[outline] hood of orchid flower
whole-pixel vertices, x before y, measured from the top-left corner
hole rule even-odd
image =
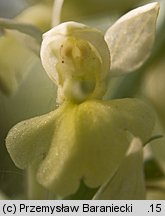
[[[41,57],[42,63],[47,73],[51,79],[55,82],[58,87],[58,102],[62,103],[63,101],[67,100],[71,100],[75,102],[81,102],[87,99],[92,98],[101,98],[104,94],[106,90],[107,82],[107,78],[110,67],[110,55],[109,50],[107,44],[104,39],[104,35],[98,30],[79,23],[73,22],[65,22],[55,27],[43,35],[43,40],[41,48]]]
[[[51,79],[55,82],[58,87],[58,93],[57,102],[62,103],[65,101],[71,101],[79,103],[89,99],[101,99],[105,93],[107,89],[108,75],[111,68],[111,75],[116,75],[131,72],[139,68],[146,60],[149,57],[155,36],[156,21],[159,9],[159,3],[154,2],[131,11],[123,16],[106,31],[105,35],[97,29],[72,21],[63,23],[53,28],[43,35],[43,41],[41,47],[41,58],[43,66]],[[110,65],[110,59],[112,60]]]

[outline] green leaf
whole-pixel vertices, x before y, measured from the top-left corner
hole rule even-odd
[[[109,28],[105,34],[105,39],[109,47],[111,55],[111,71],[112,75],[116,75],[131,72],[140,67],[150,55],[151,49],[154,42],[155,37],[156,21],[159,9],[159,2],[154,2],[138,8],[133,10],[129,12],[123,16],[113,25]]]
[[[8,199],[6,195],[1,191],[0,192],[0,200],[7,200]]]
[[[165,178],[164,178],[157,180],[147,181],[147,199],[150,200],[164,200],[165,198]]]
[[[5,29],[9,29],[16,30],[20,32],[28,35],[36,39],[38,42],[40,44],[42,40],[42,32],[36,27],[32,25],[23,23],[20,23],[16,21],[10,19],[0,18],[0,27]]]
[[[145,161],[144,166],[145,178],[148,180],[156,180],[160,179],[164,177],[164,173],[161,167],[156,160],[152,157],[146,160]]]
[[[145,199],[145,187],[143,171],[143,160],[142,149],[142,145],[141,141],[137,138],[134,138],[132,141],[126,157],[124,159],[119,168],[116,172],[98,191],[95,195],[93,199],[98,200],[98,199],[105,200],[134,200]]]

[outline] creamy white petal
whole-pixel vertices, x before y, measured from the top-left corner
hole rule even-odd
[[[105,39],[107,43],[111,53],[111,75],[116,75],[131,72],[135,70],[141,66],[149,56],[151,51],[155,36],[156,21],[159,9],[159,2],[154,2],[138,8],[133,10],[129,12],[123,16],[113,25],[109,28],[105,34]]]
[[[119,200],[130,200],[145,199],[145,185],[143,171],[143,165],[142,144],[140,140],[141,139],[136,138],[135,137],[132,141],[127,153],[127,155],[123,161],[121,165],[113,177],[108,180],[108,182],[102,186],[96,194],[94,198],[95,199],[99,199],[106,200],[104,199]]]

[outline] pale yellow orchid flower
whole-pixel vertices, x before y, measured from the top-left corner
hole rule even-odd
[[[154,124],[154,117],[151,109],[144,103],[136,99],[120,99],[105,101],[102,99],[107,89],[107,82],[110,75],[130,72],[141,66],[147,58],[149,54],[154,40],[156,20],[159,8],[159,3],[152,3],[136,9],[128,13],[122,17],[112,26],[107,31],[105,36],[98,30],[89,27],[79,23],[71,22],[62,23],[44,34],[41,49],[41,59],[44,67],[48,75],[56,84],[58,88],[58,94],[57,101],[60,105],[57,109],[47,114],[27,120],[19,123],[10,130],[6,140],[6,146],[14,162],[18,167],[23,169],[29,167],[34,171],[33,173],[41,185],[55,193],[64,197],[76,192],[82,179],[88,187],[96,188],[104,184],[108,179],[112,177],[121,164],[125,156],[131,142],[132,136],[139,137],[143,143],[147,142],[151,135]]]

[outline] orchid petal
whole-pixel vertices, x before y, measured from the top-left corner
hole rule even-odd
[[[47,188],[62,196],[66,196],[75,192],[78,188],[81,178],[88,187],[96,188],[108,179],[108,176],[112,176],[123,160],[130,143],[129,132],[138,136],[145,142],[150,136],[154,124],[154,120],[152,114],[145,104],[137,100],[129,99],[125,99],[123,100],[116,100],[108,102],[90,101],[85,102],[77,106],[70,107],[63,115],[61,123],[59,120],[58,130],[54,133],[57,135],[53,137],[51,146],[44,160],[40,163],[37,175],[38,181]]]
[[[35,164],[36,174],[39,183],[59,195],[66,196],[74,193],[78,189],[81,178],[86,185],[93,188],[101,185],[107,180],[109,176],[113,176],[116,171],[123,160],[130,143],[130,133],[141,138],[144,142],[149,139],[154,123],[154,119],[151,111],[145,104],[138,100],[132,99],[125,99],[121,100],[113,100],[109,102],[94,100],[89,101],[79,104],[64,104],[54,111],[45,115],[27,120],[18,124],[11,129],[6,140],[6,145],[9,152],[16,165],[22,169]]]
[[[156,21],[159,9],[159,2],[154,2],[138,8],[133,10],[129,12],[123,16],[113,25],[109,28],[105,34],[105,39],[107,43],[111,53],[111,75],[117,75],[126,73],[131,72],[135,70],[141,66],[146,60],[149,56],[151,52],[152,46],[154,42],[156,25]]]
[[[56,116],[56,112],[50,112],[50,113],[37,117],[27,120],[21,122],[11,129],[7,137],[6,141],[6,145],[9,152],[14,162],[19,168],[23,169],[29,165],[30,163],[35,161],[42,160],[51,142],[52,137],[54,130],[54,120]]]
[[[135,199],[133,200],[145,199],[145,185],[143,169],[143,163],[142,144],[139,138],[133,138],[133,139],[129,148],[127,154],[119,168],[114,175],[115,176],[112,176],[108,182],[101,187],[96,194],[93,199],[110,200],[130,200]]]

